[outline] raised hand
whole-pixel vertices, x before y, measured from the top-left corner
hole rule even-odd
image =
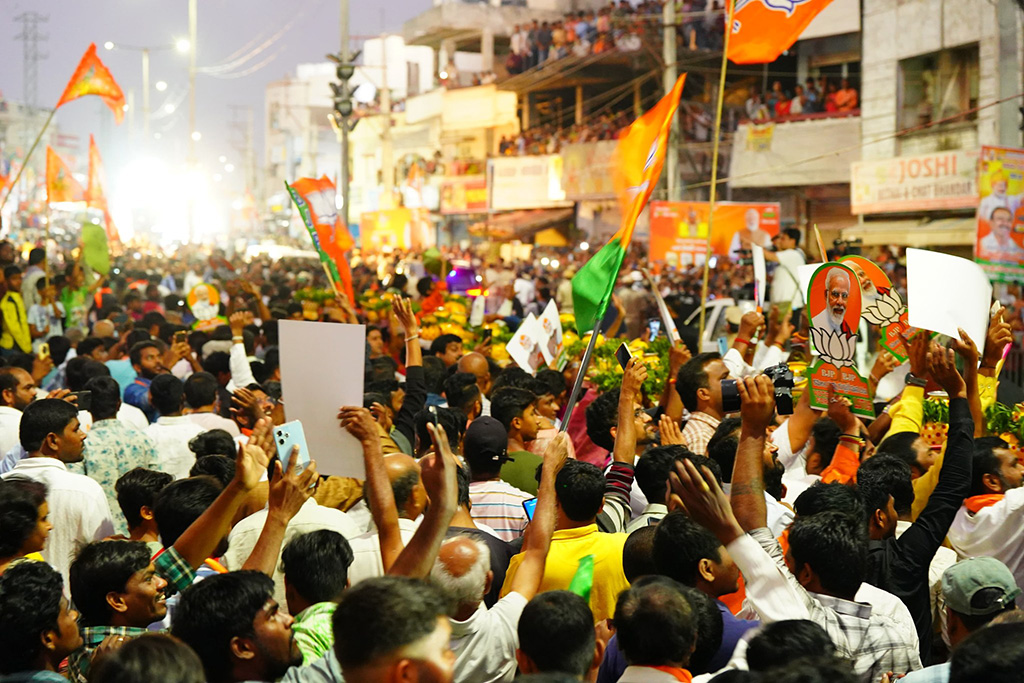
[[[246,326],[252,324],[254,319],[252,313],[247,310],[242,311],[238,311],[232,314],[229,319],[230,328],[233,336],[242,336]]]
[[[246,491],[250,491],[258,485],[270,462],[270,455],[260,446],[251,441],[244,446],[240,447],[236,460],[236,466],[235,481]],[[255,429],[266,430],[270,428],[270,419],[263,418],[258,421]]]
[[[1006,345],[1013,342],[1013,338],[1009,323],[1003,320],[1003,308],[1000,308],[991,318],[986,338],[981,367],[987,369],[995,369],[1002,358]]]
[[[547,445],[543,455],[543,459],[545,466],[553,467],[556,474],[561,470],[565,463],[569,458],[569,436],[564,432],[559,432]]]
[[[660,419],[659,424],[660,441],[662,446],[673,445],[684,445],[684,443],[679,425],[673,418],[663,414]]]
[[[439,424],[428,423],[427,427],[434,444],[434,453],[425,457],[421,461],[421,477],[429,498],[432,504],[442,504],[448,507],[454,508],[457,497],[457,473],[458,463],[450,447],[447,435],[443,427]]]
[[[412,304],[409,299],[402,297],[395,297],[392,302],[392,310],[407,337],[418,334],[419,330],[419,324],[412,309]]]
[[[872,368],[870,373],[870,377],[877,384],[883,378],[894,370],[899,364],[898,359],[894,356],[886,351],[882,351],[878,355]]]
[[[955,364],[955,352],[951,349],[945,349],[934,343],[929,354],[930,371],[933,378],[946,392],[950,399],[958,397],[967,398],[966,384],[963,378],[957,370]]]
[[[951,349],[962,358],[966,369],[976,369],[979,363],[980,358],[980,354],[975,344],[968,334],[962,328],[958,328],[960,339],[953,338],[950,343]]]
[[[923,379],[927,378],[929,366],[928,359],[928,353],[930,341],[930,334],[926,331],[920,329],[910,340],[901,332],[899,336],[905,348],[907,349],[910,363],[910,373],[916,377]]]
[[[620,390],[621,394],[636,399],[640,396],[642,389],[643,382],[647,379],[648,373],[646,368],[640,359],[633,357],[629,361],[625,369]]]
[[[692,354],[686,345],[681,341],[670,348],[669,355],[669,377],[674,378],[682,366],[692,358]]]
[[[746,340],[749,342],[759,329],[765,325],[765,320],[763,315],[756,311],[749,311],[742,316],[739,326],[738,339]]]
[[[835,422],[845,434],[859,434],[859,422],[857,417],[852,413],[851,408],[852,404],[848,398],[836,395],[835,384],[830,384],[828,394],[828,407],[827,416]]]
[[[674,464],[675,470],[670,475],[670,509],[684,509],[692,519],[714,533],[724,546],[744,533],[733,514],[729,500],[707,467],[702,467],[700,472],[688,458]]]
[[[737,379],[737,387],[741,400],[741,407],[740,411],[742,426],[756,434],[763,434],[771,423],[775,414],[775,403],[774,386],[771,379],[765,375]]]
[[[289,458],[287,468],[283,468],[279,458],[275,463],[273,475],[270,479],[268,501],[269,513],[277,516],[287,524],[314,493],[319,479],[315,461],[311,461],[303,470],[298,469],[299,446],[294,446]]]
[[[377,424],[370,411],[361,407],[347,406],[339,409],[338,418],[342,427],[362,443],[371,443],[380,440]]]

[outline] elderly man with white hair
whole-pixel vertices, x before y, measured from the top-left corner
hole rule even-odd
[[[545,452],[535,514],[525,534],[522,552],[523,558],[511,585],[511,590],[489,610],[484,605],[483,598],[493,580],[487,544],[467,536],[456,536],[445,541],[431,571],[430,580],[447,600],[451,634],[450,647],[456,655],[454,683],[496,683],[512,682],[516,672],[517,626],[523,610],[540,588],[556,517],[555,477],[568,457],[567,435],[559,434],[549,445]]]
[[[824,329],[833,334],[853,335],[855,331],[850,329],[844,319],[846,314],[851,285],[849,274],[843,268],[832,268],[827,271],[825,281],[825,289],[826,307],[811,319],[815,328]]]

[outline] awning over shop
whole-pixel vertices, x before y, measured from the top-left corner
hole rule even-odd
[[[919,248],[938,246],[970,246],[974,244],[976,233],[976,219],[972,217],[959,217],[939,219],[930,221],[908,220],[866,222],[842,229],[842,238],[848,240],[860,238],[865,246],[893,245]]]
[[[576,211],[572,206],[565,208],[525,210],[515,211],[491,215],[488,219],[479,222],[471,226],[469,230],[471,235],[493,239],[518,239],[524,241],[531,239],[536,233],[571,221]]]

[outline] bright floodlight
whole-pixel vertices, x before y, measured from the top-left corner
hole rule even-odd
[[[164,106],[164,110],[166,114],[173,114],[176,109],[175,110],[175,105],[171,103],[169,103]]]
[[[193,131],[191,135],[192,140],[197,142],[202,139],[202,134],[198,131]]]
[[[589,243],[585,241],[580,243],[580,249],[586,252],[589,248]]]
[[[112,41],[106,41],[104,44],[104,48],[109,51],[114,49],[115,45]]]
[[[227,158],[225,155],[221,155],[218,159],[219,163],[223,164],[227,162]]]
[[[235,170],[235,166],[233,164],[227,163],[224,167],[225,172],[230,173],[231,173]]]
[[[190,51],[191,45],[190,41],[186,38],[181,38],[176,41],[175,46],[176,50],[181,53],[186,53]]]
[[[157,91],[162,92],[167,90],[168,84],[164,81],[156,81],[155,87]]]

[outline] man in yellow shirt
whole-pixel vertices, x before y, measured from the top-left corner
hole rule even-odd
[[[593,465],[575,460],[568,460],[556,477],[556,530],[553,535],[539,592],[568,589],[581,566],[581,561],[590,556],[593,560],[593,576],[590,594],[590,605],[596,623],[612,617],[619,593],[630,586],[622,567],[622,552],[627,535],[603,533],[598,530],[596,519],[604,504],[605,478],[600,469]],[[502,597],[510,591],[523,557],[520,553],[511,559],[502,590]]]
[[[7,292],[0,301],[0,311],[3,317],[3,329],[0,338],[0,348],[5,355],[16,353],[31,353],[32,348],[31,339],[25,306],[20,293],[22,277],[21,269],[17,266],[11,265],[6,268],[4,272],[7,284]]]

